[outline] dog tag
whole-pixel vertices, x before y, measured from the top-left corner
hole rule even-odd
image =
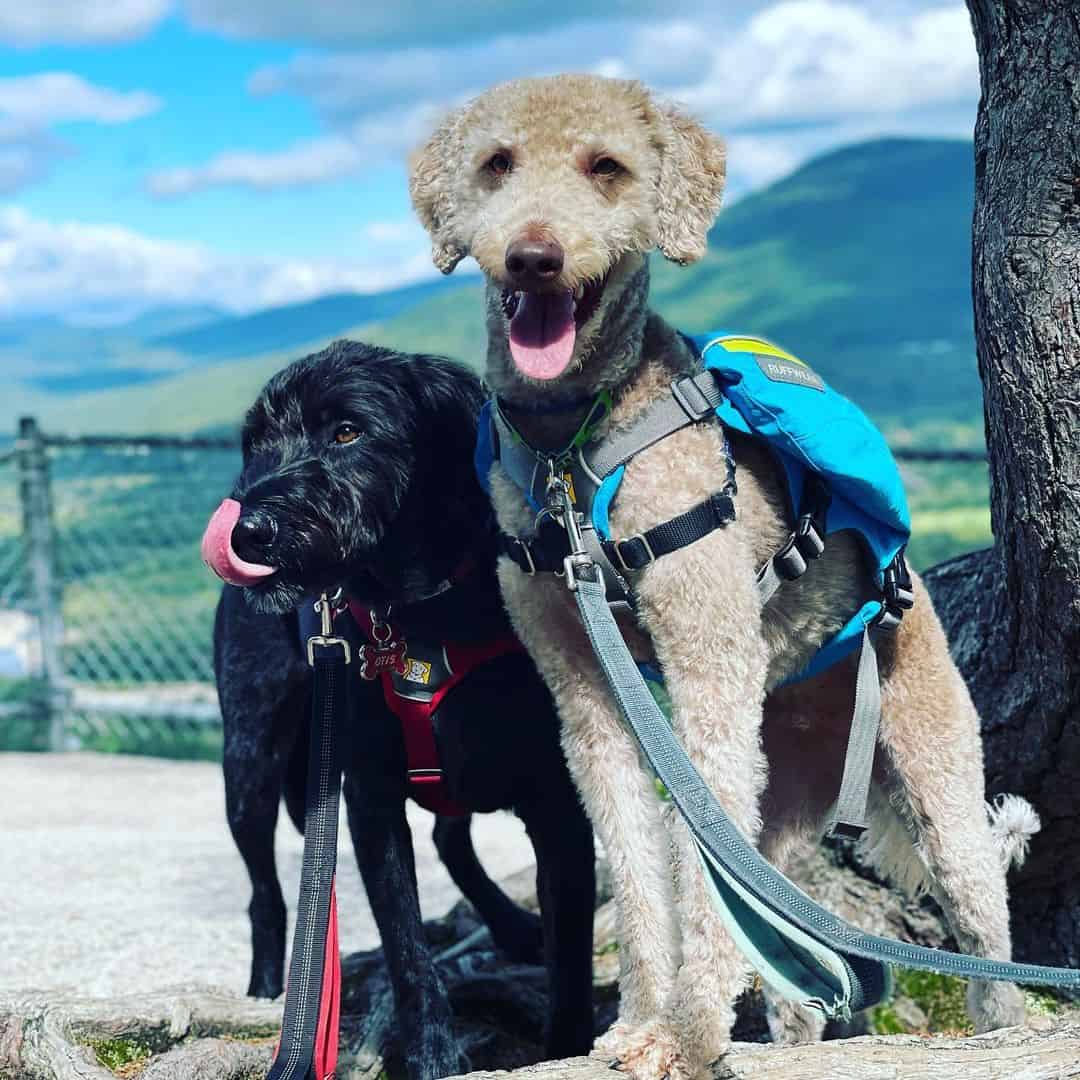
[[[362,645],[357,652],[360,663],[360,674],[363,679],[372,681],[385,671],[402,675],[408,671],[407,648],[406,640],[398,640],[392,626],[378,617],[374,609],[369,616],[371,624],[369,633],[373,643]]]

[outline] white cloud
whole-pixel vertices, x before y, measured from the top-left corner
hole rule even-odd
[[[703,80],[682,82],[674,91],[684,102],[720,123],[746,125],[754,122],[812,120],[895,112],[978,100],[977,57],[967,8],[961,3],[883,18],[852,4],[825,0],[787,0],[753,17],[735,38],[716,45],[711,70]]]
[[[267,153],[228,151],[218,155],[202,166],[173,168],[152,173],[148,180],[148,187],[152,194],[162,197],[177,197],[215,186],[240,185],[262,190],[301,186],[328,180],[355,171],[362,164],[363,158],[357,146],[348,139],[334,136],[298,141],[283,151]]]
[[[242,186],[260,190],[275,190],[327,182],[358,173],[391,157],[403,157],[429,130],[440,110],[422,103],[415,108],[376,114],[359,119],[350,128],[338,133],[297,141],[278,151],[264,152],[233,150],[223,152],[201,165],[160,170],[150,174],[147,180],[148,191],[161,198],[183,196],[212,187]]]
[[[259,69],[248,83],[252,94],[293,93],[310,99],[328,125],[344,125],[372,112],[396,110],[423,102],[441,109],[498,82],[519,77],[582,69],[633,74],[657,86],[673,86],[684,80],[706,76],[713,53],[707,38],[694,23],[685,21],[656,24],[619,20],[576,22],[534,34],[507,33],[464,44],[377,51],[300,54],[284,64]]]
[[[781,0],[736,24],[713,14],[657,22],[622,19],[579,21],[540,33],[505,33],[462,44],[348,53],[308,53],[257,71],[248,83],[252,94],[292,93],[311,100],[328,127],[343,127],[363,116],[417,105],[444,106],[504,79],[569,70],[590,70],[609,75],[638,78],[704,111],[724,125],[897,110],[974,99],[977,95],[977,60],[967,7],[959,2],[917,11],[830,0]]]
[[[0,41],[20,46],[53,43],[75,44],[122,41],[140,37],[154,27],[172,7],[172,0],[109,0],[102,2],[86,0],[8,0],[0,8]]]
[[[31,125],[43,126],[70,121],[90,121],[106,124],[126,123],[157,111],[161,105],[160,99],[146,91],[119,92],[90,83],[78,75],[68,72],[46,72],[32,75],[0,79],[0,116]]]
[[[728,179],[725,203],[790,174],[810,159],[835,148],[882,137],[924,137],[928,134],[925,117],[917,112],[883,118],[875,117],[856,117],[844,123],[809,126],[804,128],[766,133],[736,134],[728,139]],[[974,114],[963,107],[943,110],[935,114],[935,136],[962,139],[971,139]]]
[[[48,72],[27,76],[0,78],[0,195],[15,191],[46,177],[56,162],[75,152],[47,129],[52,125],[76,121],[104,124],[122,124],[147,116],[161,107],[160,98],[143,91],[120,92],[92,84],[79,76],[68,72]]]
[[[727,139],[728,157],[728,171],[725,202],[746,192],[766,185],[788,174],[808,156],[804,138],[797,144],[789,138],[772,136],[746,135],[736,135]]]
[[[201,246],[160,240],[118,226],[44,220],[14,206],[0,207],[0,314],[57,314],[83,318],[110,311],[134,312],[161,304],[212,302],[240,312],[302,300],[337,291],[372,292],[434,275],[426,250],[415,250],[396,260],[381,256],[369,263],[336,259],[244,258],[222,256]]]
[[[429,243],[427,235],[415,218],[397,220],[368,222],[361,230],[361,236],[366,243],[376,246],[399,246],[409,244],[425,252]]]

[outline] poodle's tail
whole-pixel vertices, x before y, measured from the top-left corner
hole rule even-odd
[[[1041,822],[1037,813],[1028,801],[1019,796],[1001,793],[992,803],[987,804],[989,819],[1003,868],[1021,867],[1027,857],[1030,838],[1041,830]]]
[[[904,822],[891,804],[884,802],[875,822],[875,830],[865,838],[861,845],[862,853],[879,873],[908,895],[916,897],[929,891],[931,883],[927,863],[918,843],[913,843],[915,828]],[[1018,796],[1002,794],[985,805],[995,847],[1003,870],[1021,866],[1026,858],[1031,837],[1040,830],[1041,824],[1038,814],[1026,800]]]

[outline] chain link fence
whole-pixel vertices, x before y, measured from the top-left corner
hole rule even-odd
[[[23,421],[16,439],[0,446],[0,749],[69,749],[78,747],[188,757],[216,757],[220,750],[220,718],[213,683],[211,652],[213,613],[221,586],[200,562],[199,541],[209,515],[230,489],[239,465],[239,448],[232,440],[207,439],[68,437],[47,436],[30,419]],[[986,464],[979,452],[899,450],[918,528],[910,549],[916,568],[987,542]]]
[[[239,464],[238,446],[230,440],[63,438],[44,435],[27,419],[11,449],[0,453],[0,746],[61,749],[79,747],[213,757],[220,741],[220,719],[212,682],[211,633],[219,585],[200,562],[199,541],[208,516],[230,488]]]

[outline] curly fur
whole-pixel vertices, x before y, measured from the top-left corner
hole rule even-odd
[[[682,263],[701,257],[723,188],[724,155],[721,141],[685,114],[654,101],[640,84],[573,75],[499,85],[457,111],[416,158],[411,194],[432,235],[438,264],[445,249],[475,256],[487,278],[488,381],[529,443],[557,450],[567,445],[584,414],[538,410],[536,405],[587,399],[603,388],[613,391],[612,426],[627,425],[698,362],[679,335],[647,307],[649,249]],[[791,531],[773,465],[751,441],[734,439],[739,474],[738,521],[648,566],[635,579],[640,619],[624,627],[636,653],[662,663],[680,740],[736,825],[780,866],[821,829],[837,793],[851,710],[854,668],[850,661],[794,688],[779,689],[871,594],[853,540],[834,536],[821,560],[762,609],[754,584],[755,571]],[[623,941],[620,1018],[595,1049],[641,1080],[701,1077],[727,1047],[735,999],[746,982],[747,968],[715,916],[682,822],[673,820],[674,845],[578,623],[571,596],[559,580],[527,577],[505,559],[499,577],[515,629],[530,649],[560,708],[567,761],[610,859]],[[882,653],[883,717],[874,779],[883,856],[901,837],[882,808],[906,822],[958,941],[968,952],[1005,959],[1010,953],[1005,877],[985,804],[978,719],[922,583],[915,578],[916,605]],[[573,289],[585,280],[603,282],[601,302],[578,334],[565,374],[540,382],[517,371],[507,344],[508,323],[499,306],[507,244],[528,227],[561,245],[566,263],[554,286]],[[611,514],[613,536],[631,536],[688,509],[720,486],[723,447],[717,427],[701,424],[670,436],[630,461]],[[1011,985],[973,983],[968,1005],[978,1030],[1022,1019],[1022,998]],[[489,480],[500,524],[513,533],[528,532],[534,516],[497,464]],[[618,188],[599,186],[581,166],[600,146],[625,167]],[[821,1030],[787,1007],[773,1008],[774,1033],[809,1038]],[[482,168],[495,149],[515,166],[495,181]],[[1028,835],[1011,814],[1008,836]]]

